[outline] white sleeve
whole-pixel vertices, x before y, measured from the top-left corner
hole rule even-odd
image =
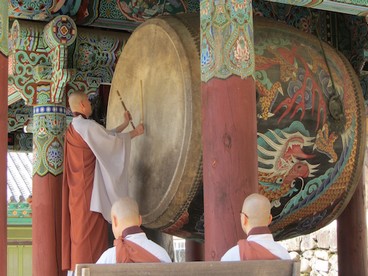
[[[128,240],[135,243],[141,247],[149,252],[156,257],[163,263],[171,263],[172,261],[166,250],[162,247],[154,242],[148,239],[147,238],[145,234],[144,235],[132,235],[127,237]]]
[[[260,240],[262,241],[254,241],[256,242],[268,250],[273,254],[279,257],[280,259],[287,260],[291,259],[291,258],[288,252],[282,245],[277,242],[273,241],[274,240],[270,241],[264,240],[265,241]]]
[[[240,261],[240,257],[239,246],[237,245],[230,249],[222,256],[221,261]]]
[[[77,117],[73,119],[73,125],[75,129],[81,136],[88,145],[96,157],[96,162],[93,187],[92,193],[90,211],[101,212],[105,219],[110,222],[110,212],[112,204],[121,197],[128,195],[128,166],[130,158],[131,138],[129,133],[118,133],[111,131],[107,131],[104,127],[93,121]]]
[[[81,119],[75,118],[72,123],[75,129],[89,146],[93,152],[97,156],[104,156],[108,153],[114,153],[115,148],[117,145],[115,144],[121,144],[123,140],[130,140],[130,133],[118,133],[113,130],[107,130],[102,126],[92,120]]]
[[[97,264],[112,264],[116,263],[116,251],[115,247],[113,247],[108,249],[100,256],[100,257],[96,263]]]
[[[146,241],[141,243],[136,243],[140,246],[145,249],[149,252],[155,256],[163,263],[171,263],[172,261],[169,256],[167,252],[164,248],[159,245],[148,239]]]

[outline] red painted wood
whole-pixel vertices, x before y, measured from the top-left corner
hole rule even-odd
[[[351,200],[343,212],[337,220],[337,233],[338,255],[338,267],[339,275],[349,275],[353,276],[368,275],[367,241],[367,224],[366,219],[365,196],[365,179],[363,175],[357,187],[355,192]]]
[[[32,275],[64,275],[61,270],[61,193],[62,175],[55,176],[48,174],[43,177],[36,175],[33,178],[32,211],[32,239],[33,243],[32,250]]]
[[[203,155],[205,230],[205,257],[206,261],[219,260],[228,249],[235,245],[237,241],[245,236],[240,225],[240,212],[244,198],[251,193],[258,191],[257,137],[256,116],[256,100],[255,83],[252,78],[242,79],[236,76],[232,76],[225,80],[213,78],[208,83],[202,83],[202,133]]]
[[[187,239],[186,241],[185,239],[185,260],[186,262],[199,261],[204,261],[204,243],[196,242],[195,240],[191,240]]]
[[[7,265],[5,265],[7,262],[7,187],[7,174],[6,176],[7,168],[7,142],[8,112],[7,105],[8,97],[7,93],[8,79],[8,61],[7,57],[0,53],[0,72],[2,72],[0,75],[0,103],[2,103],[2,107],[0,109],[0,265],[0,275],[7,275]]]

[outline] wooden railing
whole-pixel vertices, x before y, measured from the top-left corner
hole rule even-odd
[[[198,262],[166,263],[146,263],[114,264],[78,264],[76,267],[76,276],[94,276],[131,275],[150,275],[155,276],[168,275],[172,275],[176,276],[180,275],[189,276],[196,275],[207,276],[218,276],[227,275],[231,276],[244,275],[269,276],[300,276],[300,263],[286,260],[266,261],[258,261],[228,262]]]

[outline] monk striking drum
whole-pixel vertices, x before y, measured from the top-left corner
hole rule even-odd
[[[124,122],[113,130],[108,130],[92,120],[86,120],[92,113],[91,105],[86,94],[82,92],[75,92],[69,96],[69,103],[74,116],[72,123],[68,127],[65,138],[63,189],[62,202],[62,270],[74,270],[77,263],[94,263],[107,247],[107,221],[110,221],[110,211],[112,203],[122,196],[126,196],[128,192],[127,187],[128,175],[127,166],[130,156],[130,145],[131,139],[144,133],[142,123],[128,133],[122,133],[129,123],[130,117],[128,112],[124,112]]]

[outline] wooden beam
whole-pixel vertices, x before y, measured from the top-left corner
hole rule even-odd
[[[293,1],[293,6],[303,6],[307,8],[336,12],[356,15],[358,16],[362,16],[366,15],[368,4],[368,2],[364,1],[354,1],[356,2],[349,0],[341,0],[337,1],[334,1],[333,5],[327,1],[314,1],[312,5],[310,1]],[[273,2],[285,4],[285,0],[267,0],[265,1],[272,2]]]

